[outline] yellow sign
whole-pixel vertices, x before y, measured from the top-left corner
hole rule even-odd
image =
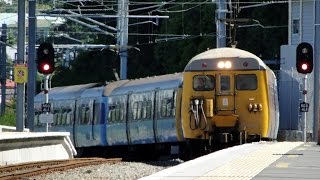
[[[17,83],[26,83],[28,79],[28,77],[27,64],[15,64],[14,69],[14,81]]]

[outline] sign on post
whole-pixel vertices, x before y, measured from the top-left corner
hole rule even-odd
[[[51,104],[49,103],[43,103],[41,107],[42,107],[42,112],[51,112]]]
[[[39,117],[41,123],[53,123],[53,114],[40,114]]]
[[[26,83],[28,79],[28,77],[27,64],[15,64],[14,69],[14,81],[17,83]]]
[[[308,112],[309,107],[309,103],[302,102],[301,104],[300,102],[300,112]]]

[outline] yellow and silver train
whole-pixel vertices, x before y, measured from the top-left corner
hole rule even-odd
[[[72,140],[76,148],[84,152],[97,152],[91,148],[101,147],[104,153],[114,149],[118,152],[125,152],[129,149],[134,149],[140,151],[145,156],[149,154],[155,157],[158,151],[182,156],[187,159],[201,155],[209,150],[214,149],[220,145],[247,139],[252,140],[256,138],[271,139],[276,139],[277,135],[279,119],[277,89],[276,78],[272,70],[267,67],[260,58],[248,52],[233,48],[219,48],[204,52],[192,58],[185,68],[184,72],[131,80],[122,80],[101,85],[92,83],[88,84],[62,87],[57,87],[50,90],[49,95],[52,106],[54,117],[50,130],[57,131],[70,132]],[[35,98],[35,107],[36,111],[35,126],[35,131],[45,131],[45,125],[40,120],[41,109],[44,93],[40,93]]]
[[[279,120],[278,100],[277,91],[277,83],[275,74],[261,59],[253,54],[246,51],[234,48],[219,48],[206,51],[193,57],[186,66],[183,73],[183,82],[181,112],[182,129],[184,138],[194,142],[207,142],[211,144],[224,143],[239,141],[259,139],[276,139],[278,130]]]

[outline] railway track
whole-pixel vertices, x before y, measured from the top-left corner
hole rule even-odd
[[[3,180],[9,180],[18,179],[35,176],[39,175],[53,172],[58,171],[64,171],[75,168],[91,165],[96,165],[100,164],[107,163],[113,164],[121,162],[123,160],[120,158],[113,158],[109,159],[99,158],[76,158],[78,159],[64,160],[45,161],[37,162],[27,163],[5,166],[0,167],[0,179]]]

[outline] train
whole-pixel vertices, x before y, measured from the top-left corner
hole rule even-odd
[[[109,82],[57,87],[50,89],[48,95],[52,113],[54,117],[48,128],[51,131],[70,132],[71,139],[78,152],[88,151],[92,152],[92,148],[99,148],[106,152],[113,148],[132,149],[156,156],[160,153],[167,153],[188,159],[207,152],[222,144],[251,141],[264,139],[269,140],[275,140],[277,136],[279,121],[278,94],[276,77],[274,73],[260,58],[249,52],[235,48],[216,48],[198,54],[189,61],[183,72],[143,78],[130,80],[122,80]],[[46,124],[41,121],[41,106],[46,95],[42,92],[35,96],[35,114],[34,131],[46,131]]]

